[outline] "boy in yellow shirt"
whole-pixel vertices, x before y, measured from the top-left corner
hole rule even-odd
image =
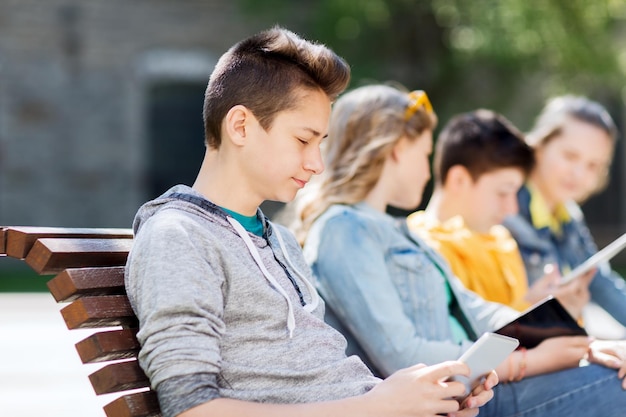
[[[589,300],[588,286],[592,275],[563,287],[557,287],[558,273],[547,271],[546,275],[529,288],[521,255],[515,241],[506,228],[500,225],[507,215],[517,213],[517,203],[516,194],[534,164],[533,151],[525,142],[521,133],[503,116],[488,110],[478,110],[454,117],[443,129],[438,138],[434,158],[435,189],[426,210],[411,214],[408,219],[409,227],[437,249],[449,262],[454,272],[466,286],[486,299],[509,305],[519,310],[523,310],[548,295],[554,294],[574,317],[580,317],[583,307]]]

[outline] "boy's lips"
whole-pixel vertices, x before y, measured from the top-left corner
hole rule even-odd
[[[309,181],[302,180],[295,178],[293,178],[293,179],[299,187],[299,188],[303,188],[308,182]]]

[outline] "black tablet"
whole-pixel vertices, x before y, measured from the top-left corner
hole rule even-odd
[[[586,331],[567,311],[552,295],[543,300],[521,313],[519,317],[501,328],[494,332],[518,339],[521,347],[532,348],[536,346],[544,340],[551,337],[562,336],[587,335]]]

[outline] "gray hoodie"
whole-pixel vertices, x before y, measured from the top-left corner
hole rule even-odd
[[[312,279],[297,242],[286,228],[270,223],[264,216],[265,228],[264,238],[234,228],[232,218],[189,187],[179,185],[139,209],[134,222],[135,239],[126,267],[126,285],[128,296],[140,322],[138,337],[141,347],[139,362],[157,392],[164,416],[173,416],[212,399],[223,397],[259,402],[294,403],[325,401],[362,394],[372,388],[378,381],[358,358],[345,356],[346,339],[323,321],[324,305],[307,281]]]

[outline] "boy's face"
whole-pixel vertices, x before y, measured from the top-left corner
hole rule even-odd
[[[313,175],[320,174],[324,168],[320,151],[321,140],[326,137],[331,108],[330,99],[320,90],[302,90],[297,108],[281,112],[277,114],[270,128],[266,131],[257,123],[252,123],[249,129],[253,139],[249,143],[248,155],[250,160],[244,162],[252,192],[256,193],[261,201],[268,200],[287,202],[292,201],[298,190],[304,187]]]
[[[469,178],[462,192],[464,196],[458,201],[464,201],[460,213],[469,228],[480,233],[487,233],[493,225],[501,224],[506,216],[517,213],[518,208],[517,201],[517,192],[522,185],[525,178],[522,170],[518,168],[500,168],[481,175],[476,181],[472,181],[471,177],[467,174]]]

